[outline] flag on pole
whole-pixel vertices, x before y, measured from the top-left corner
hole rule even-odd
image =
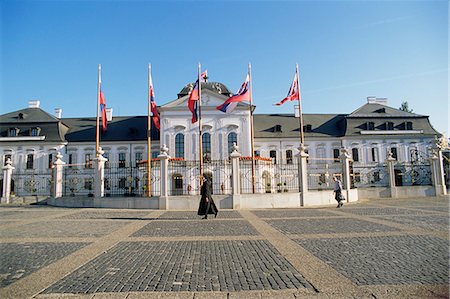
[[[192,114],[192,120],[191,118],[192,123],[194,123],[198,121],[198,110],[199,90],[199,80],[197,79],[189,95],[188,106],[188,107]],[[207,70],[206,70],[200,74],[200,78],[202,79],[202,82],[207,82],[208,77],[207,74]]]
[[[298,77],[298,75],[296,71],[292,84],[286,97],[284,99],[277,103],[275,105],[279,106],[283,104],[287,101],[301,100],[300,89],[298,85],[297,75]]]
[[[216,109],[221,111],[225,113],[229,113],[232,112],[239,102],[246,101],[250,101],[249,84],[249,75],[248,73],[244,82],[241,86],[237,93],[232,96],[228,99],[222,104],[216,107]]]
[[[99,78],[99,84],[100,88],[99,89],[100,102],[100,106],[102,125],[102,132],[105,133],[107,129],[107,125],[106,108],[106,103],[104,95],[102,90],[101,83],[101,75]]]
[[[151,74],[149,74],[149,89],[150,101],[151,111],[153,115],[152,119],[155,126],[159,131],[160,129],[160,117],[154,97],[155,97],[154,92],[153,84],[152,81]]]

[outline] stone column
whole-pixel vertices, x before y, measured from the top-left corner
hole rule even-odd
[[[63,193],[63,168],[66,163],[61,160],[62,156],[60,152],[58,152],[56,156],[56,161],[52,164],[54,165],[53,170],[53,182],[52,195],[54,198],[58,198],[62,197]]]
[[[345,197],[347,202],[351,201],[350,200],[351,179],[350,178],[350,161],[352,160],[351,156],[346,148],[341,148],[341,153],[342,153],[339,157],[341,161],[342,171],[342,184],[343,192],[345,189]]]
[[[299,154],[297,155],[298,159],[298,178],[299,182],[300,202],[300,206],[304,206],[308,191],[308,182],[307,163],[307,159],[309,156],[305,151],[306,148],[302,143],[299,148]]]
[[[165,144],[161,147],[161,151],[159,156],[158,154],[158,158],[160,159],[160,186],[161,192],[160,190],[159,205],[159,209],[163,210],[167,210],[169,207],[168,201],[169,197],[168,192],[168,165],[170,157],[168,154],[168,149]]]
[[[96,164],[94,180],[95,187],[94,188],[94,197],[97,198],[104,197],[104,173],[105,163],[107,160],[103,155],[104,152],[101,147],[99,147],[98,154],[97,158],[95,160]]]
[[[233,142],[233,148],[232,152],[230,156],[232,163],[232,191],[233,209],[240,209],[241,207],[241,199],[240,172],[240,168],[239,159],[241,155],[238,151],[238,147],[235,142],[234,144]]]
[[[447,194],[447,192],[445,182],[443,162],[442,151],[439,145],[436,144],[434,148],[432,150],[432,155],[430,159],[430,162],[432,174],[432,182],[435,189],[435,195],[438,196],[443,196]]]
[[[1,203],[5,203],[9,204],[11,199],[11,188],[12,172],[15,168],[12,165],[12,161],[8,158],[6,162],[6,164],[3,168],[3,187],[2,194]]]
[[[393,157],[391,152],[388,153],[388,157],[386,160],[388,171],[389,179],[389,183],[391,198],[397,198],[397,188],[395,182],[395,175],[394,164],[396,161],[397,160]]]

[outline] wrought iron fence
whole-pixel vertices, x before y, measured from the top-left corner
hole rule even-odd
[[[360,188],[379,187],[387,187],[389,184],[389,176],[387,166],[385,163],[367,164],[356,163],[352,163],[350,169],[351,183],[352,187]]]
[[[284,192],[299,192],[299,181],[298,164],[294,164],[290,163],[291,164],[274,164],[272,168],[273,170],[273,179],[271,185],[270,191],[279,193]],[[266,184],[266,193],[268,188]]]
[[[169,195],[175,196],[182,195],[196,195],[200,194],[200,182],[199,161],[169,160],[168,170],[169,190]],[[231,166],[231,162],[227,160],[210,160],[203,163],[202,171],[204,176],[208,176],[212,180],[213,194],[231,194],[232,189],[231,182],[232,171]]]
[[[395,182],[396,186],[420,186],[432,185],[431,171],[431,167],[429,163],[421,161],[417,161],[415,162],[410,162],[398,163],[394,165],[395,178]]]
[[[11,183],[11,194],[22,197],[29,196],[50,196],[53,182],[52,175],[52,169],[38,171],[40,170],[22,170],[13,172]]]
[[[333,189],[334,185],[332,179],[335,174],[339,179],[342,175],[342,169],[340,161],[336,159],[327,159],[323,158],[319,159],[315,158],[309,158],[307,166],[308,180],[308,190],[316,190]]]
[[[150,193],[148,192],[147,173],[148,172],[146,163],[139,163],[135,165],[130,165],[127,163],[108,163],[108,165],[105,169],[105,197],[115,197],[119,196],[126,197],[132,197],[160,196],[160,161],[151,161],[150,189]]]
[[[274,169],[272,159],[257,157],[254,161],[254,185],[253,183],[252,174],[253,176],[252,164],[252,160],[247,157],[241,157],[240,162],[240,179],[241,183],[240,187],[243,194],[248,193],[257,193],[269,193],[275,190],[274,187],[275,180],[274,175]]]
[[[93,196],[94,192],[94,169],[88,168],[81,168],[73,167],[73,165],[68,166],[64,166],[63,177],[63,196]]]

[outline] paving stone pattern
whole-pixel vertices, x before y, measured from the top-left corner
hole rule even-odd
[[[159,218],[164,219],[199,219],[202,217],[198,215],[196,211],[168,211],[161,215]],[[217,219],[227,219],[242,218],[241,214],[237,211],[236,211],[219,210],[219,212],[217,216]]]
[[[226,220],[209,219],[207,220],[185,221],[159,220],[151,222],[132,235],[134,237],[168,237],[191,236],[231,236],[254,235],[260,235],[246,220],[236,220],[232,221]]]
[[[426,211],[408,209],[391,207],[374,207],[369,208],[363,207],[365,208],[359,207],[347,207],[349,208],[344,208],[343,211],[357,215],[412,215],[425,215],[430,213]]]
[[[324,209],[276,209],[274,210],[252,211],[255,215],[261,218],[288,218],[292,217],[296,218],[307,217],[325,217],[334,216],[336,215]]]
[[[374,218],[407,225],[414,227],[426,229],[430,230],[445,231],[450,231],[449,224],[449,217],[440,215],[418,216],[419,215],[411,216],[405,216],[377,216],[372,218]]]
[[[259,290],[269,290],[310,288],[309,283],[280,254],[268,241],[225,241],[126,242],[120,243],[116,246],[47,289],[44,293],[80,293],[144,291],[222,291]]]
[[[13,220],[17,219],[21,220],[26,219],[31,219],[49,216],[55,213],[52,211],[47,209],[43,210],[31,209],[27,209],[25,210],[0,210],[0,219],[5,220]]]
[[[148,216],[151,211],[147,211],[142,212],[124,211],[81,211],[77,213],[61,217],[58,219],[108,219],[117,220],[115,219],[122,220],[150,220]]]
[[[280,231],[287,234],[307,234],[324,233],[322,234],[331,233],[350,233],[373,232],[398,231],[398,229],[384,225],[357,219],[345,218],[324,218],[322,219],[288,219],[266,220],[271,226]]]
[[[358,285],[427,284],[438,284],[449,283],[449,260],[448,255],[449,241],[430,236],[385,236],[383,237],[373,237],[306,239],[296,240],[300,245],[327,263],[336,270],[353,281]]]
[[[40,222],[38,226],[34,223],[17,226],[1,232],[1,237],[13,237],[46,238],[65,237],[69,236],[74,237],[100,237],[109,234],[127,224],[129,222],[120,220],[112,221],[75,221],[65,221],[59,220],[57,221],[52,221]]]
[[[66,256],[88,244],[89,243],[22,243],[18,244],[12,243],[0,243],[0,287],[4,287]]]

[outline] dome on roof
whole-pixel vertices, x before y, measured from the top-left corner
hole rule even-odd
[[[216,93],[223,94],[221,95],[231,96],[232,94],[227,87],[223,84],[219,82],[203,82],[201,85],[202,89],[207,89]],[[183,88],[178,94],[178,98],[180,98],[189,94],[189,93],[192,89],[194,85],[194,83],[190,83],[183,87]]]

